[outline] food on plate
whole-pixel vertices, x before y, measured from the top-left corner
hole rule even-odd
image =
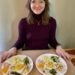
[[[48,71],[53,75],[57,75],[55,74],[57,73],[55,69],[52,69]]]
[[[33,66],[33,62],[30,57],[23,55],[18,55],[14,56],[6,60],[2,65],[2,71],[3,75],[25,75],[30,74],[28,73],[32,70]]]
[[[64,75],[65,72],[66,74],[67,69],[67,65],[65,61],[60,57],[54,54],[42,54],[44,55],[40,55],[36,60],[36,67],[40,73],[47,75],[59,75],[63,74]],[[66,67],[65,68],[65,66],[66,66]]]
[[[24,60],[24,64],[27,64],[25,65],[29,64],[29,60],[27,56],[26,58],[24,58],[23,62]]]
[[[59,57],[57,56],[51,56],[51,59],[55,62],[59,62]]]
[[[44,64],[44,62],[40,62],[36,64],[38,65],[37,66],[41,69],[45,68],[44,67],[45,62]]]
[[[13,73],[13,71],[9,74],[12,75],[23,75],[19,73],[14,71]]]
[[[16,63],[18,64],[14,64],[16,65],[12,67],[12,71],[13,70],[17,71],[22,69],[25,65],[22,63]]]
[[[61,63],[57,63],[57,65],[56,69],[61,72],[65,71],[64,70],[63,68],[64,68],[62,64]]]
[[[3,67],[2,65],[2,73],[5,74],[7,73],[10,66],[11,65],[7,63],[4,63]]]

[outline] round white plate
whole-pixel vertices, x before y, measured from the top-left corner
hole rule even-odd
[[[29,61],[28,68],[29,66],[29,70],[26,72],[27,71],[23,72],[22,72],[24,68],[25,65],[24,64],[22,69],[21,67],[21,69],[16,71],[14,69],[15,72],[22,73],[22,75],[27,75],[32,71],[33,67],[33,62],[31,58],[29,56],[25,55],[17,55],[13,56],[9,58],[3,63],[1,69],[4,71],[2,71],[3,75],[8,75],[9,72],[12,71],[12,66],[14,66],[19,63],[23,64],[25,62],[22,60],[25,60],[23,59],[27,57]],[[5,64],[9,64],[10,65],[8,71],[5,73],[3,73],[5,70],[3,70]],[[18,67],[20,67],[19,65]]]
[[[46,56],[50,57],[55,56],[59,57],[59,62],[62,64],[63,68],[63,72],[61,72],[57,70],[56,69],[57,68],[52,67],[54,68],[49,68],[51,69],[55,69],[56,71],[57,72],[56,75],[64,75],[67,71],[68,68],[67,65],[66,61],[62,58],[55,54],[45,53],[47,54],[43,54],[39,56],[36,60],[35,64],[37,69],[41,74],[46,75],[48,74],[45,74],[43,71],[44,69],[41,70],[37,65],[39,62],[45,60],[42,58]],[[54,65],[56,62],[53,61]],[[53,75],[49,73],[49,74],[47,75]],[[47,60],[46,57],[45,59]],[[50,60],[52,61],[51,58]],[[48,58],[48,60],[49,60],[49,59]],[[48,72],[49,72],[49,71],[48,70]]]

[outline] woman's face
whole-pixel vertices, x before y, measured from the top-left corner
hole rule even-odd
[[[32,10],[34,14],[38,15],[42,13],[44,11],[45,7],[45,1],[43,0],[31,0],[31,5],[30,3],[31,10]]]

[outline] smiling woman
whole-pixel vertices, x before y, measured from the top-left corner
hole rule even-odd
[[[19,31],[19,35],[17,40],[11,49],[8,49],[10,50],[2,54],[2,58],[1,56],[2,62],[6,59],[16,54],[19,49],[21,49],[25,44],[25,50],[38,50],[49,49],[49,48],[48,44],[55,49],[56,49],[56,53],[60,56],[64,57],[64,59],[70,59],[70,55],[67,53],[65,51],[57,41],[56,38],[56,32],[57,24],[56,19],[49,15],[49,0],[29,0],[27,1],[28,7],[29,12],[27,17],[21,18],[20,22],[19,20],[19,25],[18,29]]]
[[[22,37],[22,40],[19,41],[19,43],[17,43],[18,41],[16,41],[16,43],[15,43],[14,48],[13,48],[8,51],[4,55],[7,55],[3,57],[5,59],[4,57],[8,56],[7,57],[13,56],[12,55],[14,55],[14,52],[16,52],[16,49],[19,49],[22,48],[23,45],[25,44],[26,46],[25,49],[45,49],[45,48],[48,48],[47,44],[48,45],[48,42],[53,48],[56,48],[57,47],[56,52],[59,53],[59,55],[63,55],[64,52],[60,46],[59,47],[56,46],[60,43],[57,42],[56,38],[52,38],[53,41],[52,41],[53,43],[52,44],[50,39],[52,35],[55,35],[53,34],[54,31],[53,30],[56,30],[56,27],[58,22],[58,27],[59,27],[59,30],[60,32],[59,32],[60,34],[57,33],[58,40],[61,42],[61,45],[63,45],[65,48],[75,47],[75,41],[72,41],[75,40],[75,38],[74,38],[75,36],[71,34],[74,34],[75,30],[74,30],[75,27],[74,26],[75,26],[75,21],[74,20],[75,20],[75,18],[73,14],[74,14],[74,12],[75,10],[73,10],[74,4],[75,2],[73,1],[70,2],[69,0],[67,4],[67,1],[63,0],[61,1],[61,0],[58,1],[56,0],[53,1],[53,0],[50,0],[53,4],[52,4],[52,8],[54,9],[53,13],[55,13],[56,16],[56,18],[54,18],[48,15],[48,13],[47,12],[48,10],[46,10],[46,13],[44,15],[43,12],[45,12],[44,8],[46,8],[46,7],[48,8],[47,6],[49,5],[43,2],[48,2],[49,3],[49,2],[48,2],[49,0],[10,0],[10,1],[8,0],[7,2],[6,1],[3,3],[2,9],[0,9],[0,10],[3,10],[3,14],[1,14],[1,17],[3,21],[2,22],[0,22],[1,23],[2,27],[0,28],[1,30],[0,30],[0,34],[1,36],[0,37],[1,37],[0,42],[1,44],[0,45],[1,47],[6,49],[6,48],[10,48],[10,45],[9,44],[12,44],[12,42],[10,42],[10,39],[12,41],[14,40],[14,36],[11,38],[12,34],[11,34],[11,31],[13,32],[14,35],[16,35],[17,34],[17,27],[16,27],[17,25],[16,25],[16,22],[15,25],[13,24],[13,27],[11,27],[12,19],[15,19],[13,18],[14,15],[12,15],[13,12],[16,12],[16,16],[19,16],[19,17],[17,17],[18,18],[18,20],[21,18],[20,22],[19,22],[19,34],[21,33],[21,30],[23,30],[22,33],[24,35],[25,34],[26,37],[24,38]],[[31,14],[29,15],[29,13],[27,11],[25,7],[26,2],[29,1],[29,6],[30,6],[31,10],[28,9]],[[48,32],[50,32],[51,29],[51,33],[49,34],[49,37],[48,36],[45,36],[48,35]],[[14,8],[14,11],[11,6],[16,7]],[[56,40],[56,43],[54,43],[55,42],[54,39]],[[13,54],[11,55],[11,53],[13,51]],[[23,32],[26,30],[26,32],[24,33]],[[56,23],[56,19],[57,19],[57,23]],[[20,28],[24,28],[20,30]],[[25,15],[24,15],[24,12],[25,12]],[[27,27],[27,26],[30,26],[30,27]],[[53,26],[55,29],[53,29]],[[45,29],[45,32],[44,32],[44,29]],[[61,36],[61,39],[60,39],[60,36]],[[39,39],[42,41],[39,41]],[[7,41],[10,43],[7,43]],[[13,2],[15,3],[13,4]],[[41,15],[43,15],[43,17]],[[27,16],[26,18],[25,16]],[[42,25],[43,23],[44,25]],[[4,29],[2,29],[3,27]],[[11,28],[13,29],[11,30]],[[63,53],[61,51],[63,51]],[[36,3],[36,6],[35,6]],[[52,11],[50,12],[51,13]],[[35,34],[38,33],[38,34]],[[69,33],[69,34],[66,34]],[[14,1],[12,2],[12,1]],[[38,3],[38,2],[40,2]],[[69,7],[71,7],[69,8]],[[6,8],[8,8],[6,9]],[[43,8],[41,9],[41,8]],[[36,9],[34,10],[34,9]],[[68,9],[66,10],[66,9]],[[39,10],[41,10],[39,11]],[[66,11],[64,12],[64,11]],[[21,15],[21,14],[23,14]],[[38,14],[40,14],[38,15]],[[53,15],[55,17],[55,16]],[[22,17],[23,16],[23,18]],[[47,25],[47,24],[49,24]],[[45,35],[45,34],[47,34]],[[49,38],[49,40],[48,39]],[[20,42],[22,42],[20,43]],[[2,43],[4,43],[2,44]],[[33,43],[35,43],[33,44]],[[39,44],[37,45],[37,44]],[[15,47],[17,47],[15,48]],[[15,49],[13,50],[13,49]],[[65,53],[67,55],[67,54]],[[50,7],[50,6],[49,6]],[[68,8],[67,7],[68,7]],[[12,9],[12,10],[11,9]],[[32,14],[32,15],[31,15]],[[31,15],[31,16],[30,15]],[[11,17],[12,16],[12,17]],[[34,16],[34,17],[33,17]],[[3,17],[3,18],[2,18]],[[35,24],[34,24],[35,23]],[[46,24],[46,25],[45,25]],[[48,27],[49,26],[49,27]],[[51,28],[52,27],[52,28]],[[24,29],[25,28],[25,29]],[[26,29],[27,28],[27,29]],[[52,29],[53,29],[53,30]],[[72,29],[72,30],[71,30]],[[43,33],[42,32],[43,32]],[[52,33],[52,34],[51,34]],[[61,34],[61,35],[60,35]],[[42,35],[42,36],[41,36]],[[10,38],[9,37],[10,37]],[[43,39],[42,39],[43,38]],[[5,40],[6,39],[6,40]],[[46,40],[47,40],[47,41]],[[2,45],[2,46],[1,45]],[[41,45],[42,45],[42,46]],[[3,47],[2,47],[3,46]],[[2,49],[3,50],[3,49]],[[60,50],[61,49],[61,50]]]

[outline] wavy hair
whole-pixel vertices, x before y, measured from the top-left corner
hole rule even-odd
[[[42,21],[42,24],[47,25],[49,22],[49,0],[44,0],[45,2],[45,7],[44,11],[43,11],[41,16],[42,18],[41,17]],[[33,18],[33,13],[30,6],[31,0],[27,0],[27,7],[29,11],[27,18],[28,23],[30,24],[34,24],[35,20],[34,16]]]

